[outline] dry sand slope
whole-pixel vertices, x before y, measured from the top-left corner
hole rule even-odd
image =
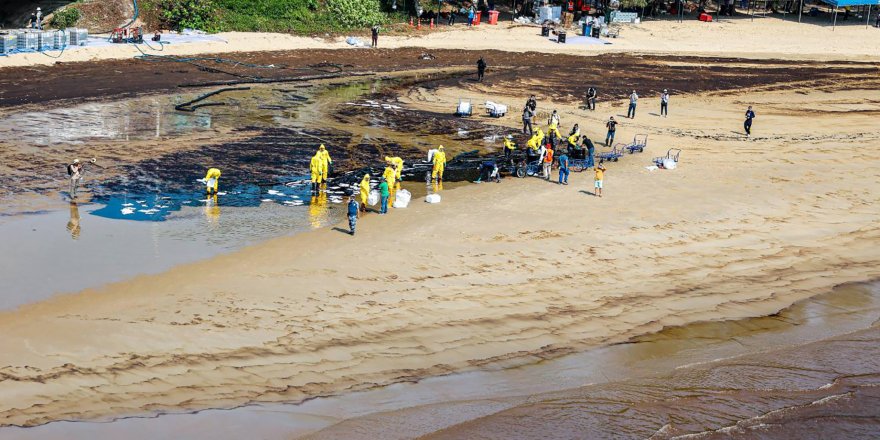
[[[621,123],[618,140],[650,132],[649,151],[609,165],[605,199],[591,197],[592,175],[574,173],[571,186],[560,187],[533,178],[445,191],[442,205],[415,204],[383,218],[372,214],[362,221],[355,239],[330,229],[276,240],[229,255],[4,313],[0,324],[0,425],[34,425],[60,419],[104,419],[123,415],[237,405],[250,401],[295,400],[477,367],[494,361],[506,365],[625,339],[633,335],[687,322],[767,314],[837,284],[880,277],[880,199],[880,133],[877,129],[880,95],[877,91],[754,93],[757,117],[750,142],[738,135],[745,103],[725,96],[674,96],[669,120],[651,116],[655,99],[643,98],[638,119]],[[651,156],[663,154],[669,146],[683,148],[681,168],[674,171],[646,171]],[[568,107],[563,118],[576,117],[594,140],[600,136],[598,118],[620,110],[590,116]]]

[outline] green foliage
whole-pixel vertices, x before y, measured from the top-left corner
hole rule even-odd
[[[620,0],[620,5],[621,9],[628,8],[641,8],[647,6],[647,0]]]
[[[141,0],[141,8],[150,26],[177,29],[190,27],[211,32],[234,31],[285,32],[304,34],[315,34],[331,32],[339,32],[386,23],[388,18],[381,10],[380,0]]]
[[[344,26],[357,27],[364,27],[384,22],[385,17],[381,10],[381,6],[379,0],[326,0],[326,5],[328,12]]]
[[[75,26],[81,16],[79,9],[73,7],[69,7],[62,10],[55,12],[51,21],[50,24],[53,28],[62,29]]]
[[[218,30],[216,23],[217,7],[212,0],[147,0],[142,7],[153,13],[158,21],[158,25],[164,28],[178,30],[188,28],[209,31],[214,31]]]

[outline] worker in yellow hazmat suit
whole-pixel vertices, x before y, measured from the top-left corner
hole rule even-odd
[[[512,140],[510,136],[506,137],[505,137],[503,142],[504,148],[503,146],[503,151],[505,158],[509,158],[512,154],[515,149],[516,151],[516,145]]]
[[[399,183],[402,179],[402,171],[404,164],[403,158],[397,157],[390,157],[386,156],[385,159],[386,163],[393,165],[396,169],[396,173],[395,180]]]
[[[360,184],[360,198],[361,200],[360,209],[362,212],[366,212],[366,208],[369,194],[370,190],[370,175],[366,174],[363,178]]]
[[[322,180],[323,164],[323,160],[320,151],[311,158],[310,163],[311,185],[311,191],[314,193],[318,192],[319,186]]]
[[[397,173],[396,167],[392,164],[389,164],[385,169],[382,176],[388,183],[389,189],[391,189],[395,186]]]
[[[322,179],[320,183],[326,183],[328,176],[329,176],[330,166],[332,164],[332,160],[328,152],[323,144],[319,145],[318,153],[321,157],[322,165]]]
[[[569,136],[567,140],[568,144],[568,147],[573,149],[577,148],[577,144],[579,137],[579,133],[573,133],[573,134]]]
[[[540,139],[535,133],[527,142],[527,147],[533,150],[538,150],[539,148],[539,143]]]
[[[214,168],[210,168],[207,173],[204,179],[206,185],[206,189],[209,194],[216,194],[218,190],[219,180],[221,173],[220,169]]]
[[[432,159],[433,163],[432,174],[432,180],[442,181],[446,162],[446,157],[443,145],[438,147],[438,151],[434,154]]]

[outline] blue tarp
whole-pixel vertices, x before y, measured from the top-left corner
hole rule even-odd
[[[822,2],[830,5],[836,7],[852,6],[873,5],[880,5],[880,0],[821,0]]]

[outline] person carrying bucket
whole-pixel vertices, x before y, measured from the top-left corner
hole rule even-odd
[[[210,168],[205,176],[204,180],[206,187],[206,191],[209,195],[214,194],[218,193],[219,179],[221,175],[221,171],[217,168]]]
[[[432,181],[436,179],[440,183],[443,179],[443,175],[445,167],[446,161],[446,156],[444,151],[444,147],[440,145],[437,150],[439,150],[433,155],[432,160],[433,164],[431,177]]]

